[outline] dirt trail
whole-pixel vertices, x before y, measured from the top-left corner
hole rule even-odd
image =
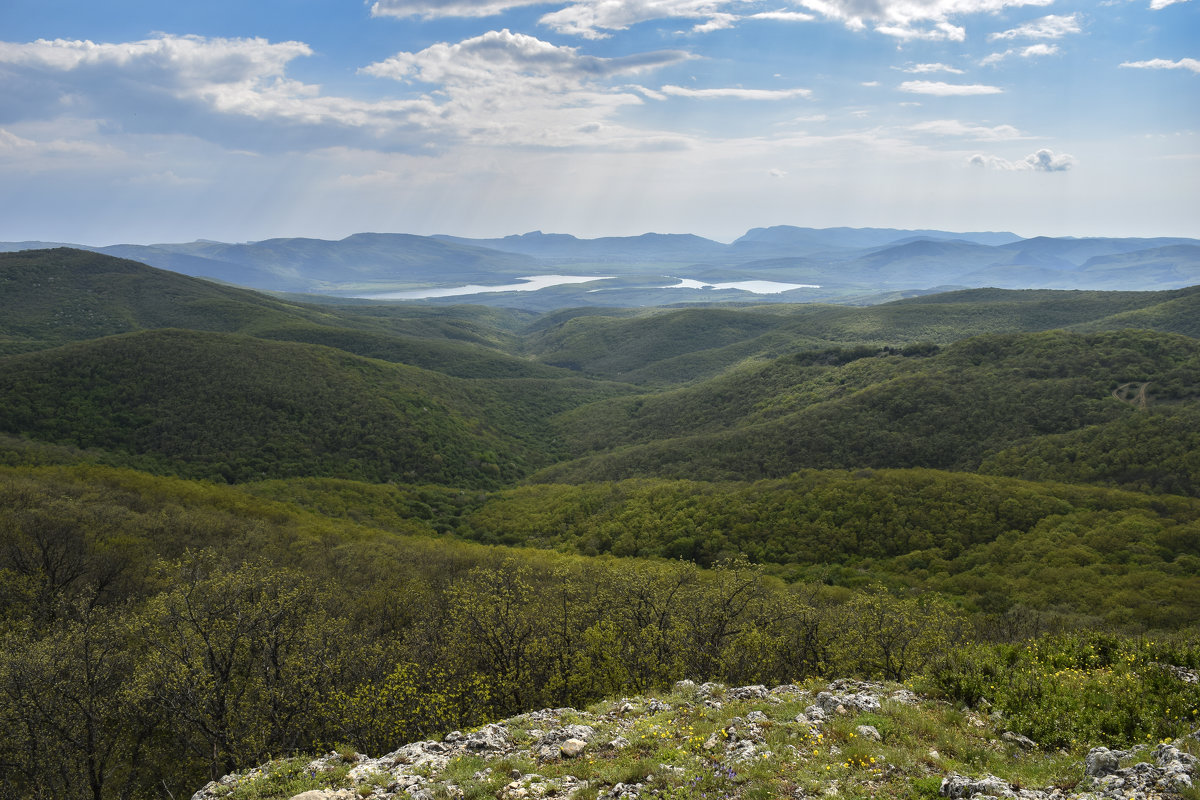
[[[1147,408],[1148,401],[1147,392],[1147,387],[1151,384],[1148,382],[1131,382],[1120,385],[1112,391],[1112,396],[1117,400],[1134,406],[1143,410]]]

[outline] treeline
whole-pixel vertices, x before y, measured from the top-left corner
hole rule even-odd
[[[713,483],[643,479],[578,485],[536,485],[500,492],[464,516],[460,535],[476,541],[566,550],[581,554],[681,558],[709,566],[742,553],[780,576],[857,587],[873,581],[946,593],[972,610],[1002,612],[1021,604],[1133,628],[1174,628],[1200,617],[1200,501],[1086,487],[1038,483],[929,470],[800,471],[785,479],[743,483]]]
[[[975,640],[1013,641],[1090,621],[1033,594],[974,613],[922,588],[829,585],[820,581],[782,582],[742,559],[723,560],[704,570],[687,561],[578,556],[471,544],[433,533],[435,519],[470,516],[487,501],[481,495],[434,488],[362,487],[332,480],[299,484],[304,507],[269,498],[286,496],[286,483],[266,484],[258,497],[239,489],[99,467],[59,467],[0,471],[0,798],[140,798],[184,796],[206,780],[287,753],[324,751],[340,743],[381,754],[404,742],[538,707],[586,704],[604,696],[656,690],[682,677],[731,683],[782,683],[815,675],[937,679],[936,690],[967,699],[988,680],[987,696],[1032,713],[1053,679],[1042,669],[1038,691],[1001,699],[991,678],[1004,658],[961,649]],[[978,513],[976,525],[997,511],[1007,525],[1024,515],[1072,519],[1053,499],[1030,492]],[[1134,563],[1150,541],[1162,552],[1196,546],[1164,535],[1172,515],[1187,517],[1191,502],[1179,497],[1161,512],[1162,528],[1130,546]],[[1155,518],[1133,500],[1123,527],[1079,526],[1077,534],[1117,536]],[[1028,564],[1066,574],[1081,547],[1062,547],[1064,562],[1048,550],[1032,551]],[[1138,572],[1136,592],[1171,584],[1171,566],[1159,563],[1165,583]],[[1156,688],[1154,703],[1179,703],[1187,688],[1171,684]],[[1178,665],[1194,665],[1200,654],[1188,646],[1162,654]],[[384,500],[356,520],[348,511],[357,496]],[[1096,591],[1113,591],[1120,581],[1095,570]],[[1195,611],[1186,607],[1172,623],[1177,629],[1195,625]],[[1146,732],[1166,730],[1148,711],[1137,724]],[[1002,533],[987,546],[1023,548],[1012,535]],[[909,490],[930,476],[899,476],[890,478]],[[836,491],[865,476],[833,476],[828,483]],[[1138,605],[1119,593],[1110,607]],[[1126,619],[1136,629],[1158,619]],[[1182,563],[1177,577],[1197,574]]]
[[[326,749],[341,741],[378,754],[411,739],[537,707],[587,703],[605,695],[661,687],[682,676],[742,683],[834,673],[906,678],[963,636],[967,623],[959,612],[935,596],[783,585],[736,561],[705,572],[689,563],[577,558],[464,544],[433,537],[396,537],[346,523],[335,523],[231,490],[96,468],[6,474],[0,486],[0,566],[4,596],[0,656],[0,784],[6,797],[148,797],[185,794],[210,778],[282,753]]]

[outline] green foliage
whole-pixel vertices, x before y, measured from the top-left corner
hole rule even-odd
[[[1038,481],[1059,481],[1119,486],[1140,491],[1200,496],[1200,407],[1160,408],[1152,407],[1148,412],[1127,415],[1105,424],[1085,427],[1068,433],[1039,437],[1025,444],[1005,449],[986,458],[980,466],[980,472],[1018,477]]]
[[[733,371],[695,387],[642,398],[622,398],[562,415],[557,424],[579,449],[603,452],[542,471],[540,480],[579,482],[643,476],[720,480],[783,476],[801,468],[909,467],[972,470],[989,454],[1039,437],[1114,421],[1138,412],[1112,397],[1113,389],[1132,381],[1152,381],[1158,402],[1195,405],[1200,384],[1200,349],[1193,338],[1143,332],[1123,332],[1085,335],[1056,332],[977,337],[959,342],[928,358],[904,358],[882,354],[835,366],[807,365],[786,359]]]
[[[381,679],[364,681],[350,688],[333,687],[314,710],[318,718],[336,721],[333,726],[365,753],[387,753],[404,743],[439,735],[452,729],[477,725],[491,718],[493,705],[490,695],[493,690],[493,678],[484,675],[456,676],[434,667],[424,671],[412,664],[400,663]]]
[[[374,752],[532,708],[583,704],[618,693],[647,693],[683,677],[739,683],[782,683],[828,673],[923,681],[959,704],[1002,711],[1006,723],[1050,747],[1176,736],[1200,699],[1161,664],[1200,668],[1200,510],[1195,463],[1200,352],[1195,339],[1147,331],[1015,333],[1063,326],[1106,331],[1124,321],[1193,334],[1195,293],[967,292],[862,308],[815,306],[528,314],[491,309],[308,305],[276,300],[77,251],[0,257],[0,469],[0,797],[131,798],[188,794],[206,779],[277,756],[344,748]],[[870,774],[875,756],[909,769],[895,796],[928,796],[919,778],[932,747],[952,763],[986,770],[998,756],[949,709],[889,715],[878,750],[835,724],[819,765],[846,778]],[[716,719],[673,718],[689,735],[674,736],[664,720],[648,722],[628,751],[588,767],[601,779],[649,777],[658,765],[700,756]],[[269,798],[336,784],[343,776],[307,774],[302,759],[246,779],[233,796]],[[747,800],[811,785],[818,773],[766,760]],[[696,785],[656,774],[648,791],[665,799],[741,791],[715,771]],[[493,797],[505,775],[478,781],[463,771],[467,798]],[[1147,409],[1121,402],[1114,389],[1149,382]],[[787,748],[782,711],[768,727],[776,751]],[[544,466],[561,483],[516,485]],[[1046,630],[1110,632],[1028,640]],[[1167,629],[1179,638],[1124,638]]]
[[[1168,628],[1192,624],[1200,613],[1200,507],[1195,500],[923,470],[805,471],[785,479],[749,483],[637,480],[600,484],[527,486],[497,494],[466,518],[461,534],[479,541],[574,551],[584,555],[651,556],[688,559],[706,566],[740,553],[784,576],[860,587],[874,579],[896,586],[929,587],[959,598],[971,610],[987,612],[1000,625],[1004,614],[1020,604],[1041,612],[1043,625],[1063,615],[1135,628]]]
[[[273,762],[260,772],[246,777],[233,785],[226,796],[227,800],[285,800],[305,791],[343,787],[349,767],[330,770],[315,771],[307,769],[306,758],[293,758]]]
[[[121,455],[125,463],[196,477],[241,481],[267,477],[321,475],[367,479],[493,485],[521,474],[530,450],[475,417],[477,410],[449,380],[412,368],[361,359],[334,350],[216,334],[162,331],[117,337],[9,359],[0,378],[0,429],[44,440],[101,449]]]
[[[976,646],[954,650],[930,674],[929,685],[953,700],[996,709],[1004,715],[1005,723],[1047,748],[1151,743],[1183,736],[1193,729],[1200,714],[1200,687],[1184,682],[1167,668],[1167,664],[1196,663],[1200,655],[1195,643],[1184,644],[1092,634],[1040,638],[1024,644]]]

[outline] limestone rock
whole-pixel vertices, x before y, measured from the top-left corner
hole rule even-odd
[[[952,772],[943,779],[939,792],[940,796],[955,799],[980,796],[997,797],[1016,797],[1010,785],[1002,779],[990,774],[980,779],[974,779]]]
[[[882,741],[882,737],[878,730],[874,726],[864,725],[860,725],[856,727],[856,734],[861,737],[876,741]]]
[[[573,758],[577,757],[583,753],[586,747],[587,743],[583,740],[576,738],[567,739],[567,740],[560,745],[560,754],[566,758]]]
[[[726,692],[727,698],[737,700],[765,699],[769,693],[764,685],[750,685],[731,689]]]
[[[543,760],[553,759],[561,756],[564,743],[571,739],[580,740],[586,744],[595,736],[595,729],[588,725],[571,724],[545,733],[536,742],[533,749],[535,754]]]
[[[1106,747],[1101,746],[1092,749],[1085,758],[1085,774],[1091,777],[1101,777],[1117,771],[1120,765],[1119,761],[1122,754],[1120,751],[1111,751]]]

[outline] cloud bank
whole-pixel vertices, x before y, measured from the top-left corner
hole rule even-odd
[[[986,95],[1003,93],[1003,89],[995,86],[979,84],[952,84],[943,82],[925,81],[907,81],[900,84],[899,90],[904,92],[939,96],[959,96]]]
[[[968,163],[973,166],[1008,171],[1062,172],[1072,169],[1077,162],[1075,158],[1068,154],[1056,154],[1048,149],[1041,149],[1018,161],[1009,161],[998,156],[979,154],[975,154],[968,159]]]
[[[1176,61],[1172,61],[1165,59],[1156,59],[1133,62],[1124,62],[1119,65],[1122,67],[1128,68],[1151,69],[1185,69],[1196,73],[1200,73],[1200,60],[1192,58],[1183,58]]]

